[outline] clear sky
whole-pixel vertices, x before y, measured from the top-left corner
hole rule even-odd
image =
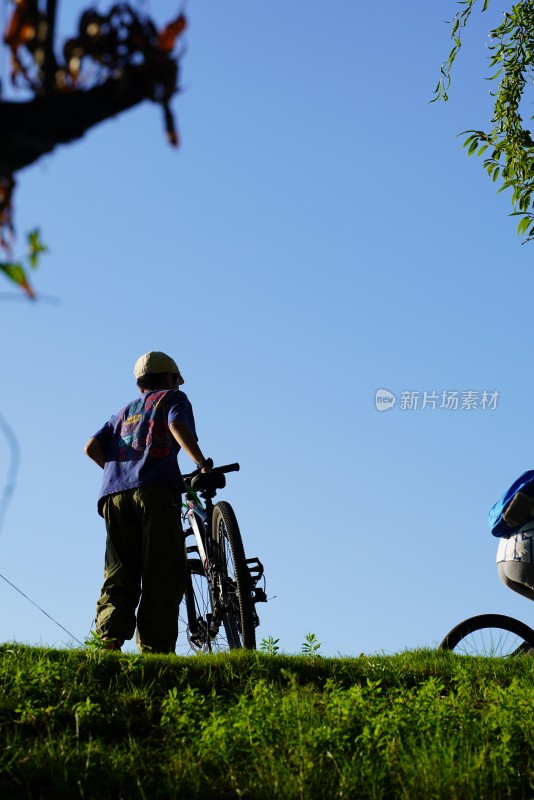
[[[497,543],[488,532],[487,510],[522,471],[534,467],[530,435],[532,420],[528,351],[534,244],[522,246],[506,195],[498,195],[476,159],[467,159],[457,133],[486,126],[491,113],[485,35],[507,6],[494,0],[486,14],[476,14],[456,66],[449,104],[429,104],[448,47],[453,0],[371,3],[264,0],[190,1],[181,94],[173,100],[183,142],[178,152],[166,145],[161,109],[147,103],[107,123],[20,173],[15,200],[19,249],[27,231],[38,224],[50,249],[34,278],[36,289],[59,303],[0,301],[3,364],[0,412],[18,437],[21,459],[16,488],[0,533],[0,571],[81,640],[89,633],[102,579],[105,531],[95,505],[102,474],[82,453],[84,443],[108,418],[136,395],[132,364],[149,349],[167,350],[178,362],[195,412],[201,447],[219,463],[241,462],[222,495],[236,508],[248,557],[258,555],[265,565],[269,603],[260,607],[259,640],[272,635],[286,652],[297,652],[308,630],[316,634],[325,655],[394,652],[417,646],[433,646],[462,618],[481,612],[505,612],[534,625],[534,608],[500,584],[494,562]],[[0,639],[67,646],[69,637],[0,579]],[[474,392],[479,408],[439,408],[443,392]],[[163,24],[179,9],[171,0],[138,3]],[[69,35],[81,3],[60,2],[61,30]],[[385,388],[398,398],[393,410],[377,412],[374,395]],[[0,437],[0,472],[8,475],[11,449]],[[418,409],[402,408],[402,392],[419,392]],[[499,393],[496,408],[480,408],[483,391]],[[3,280],[0,293],[16,292]],[[184,471],[193,465],[181,456]]]

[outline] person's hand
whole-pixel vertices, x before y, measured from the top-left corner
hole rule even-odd
[[[211,458],[207,458],[209,459],[206,459],[198,465],[197,466],[201,471],[202,473],[206,473],[211,472],[212,469],[214,464],[213,460]]]

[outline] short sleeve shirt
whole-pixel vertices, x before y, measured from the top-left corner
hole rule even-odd
[[[530,564],[534,564],[534,520],[531,520],[520,528],[518,532],[508,537],[501,537],[499,543],[497,553],[497,563],[507,561],[515,561]]]
[[[185,422],[196,438],[195,424],[192,407],[186,395],[180,390],[155,390],[143,394],[116,414],[94,435],[104,449],[105,463],[103,481],[98,501],[98,510],[101,515],[104,501],[108,495],[145,486],[158,486],[172,489],[179,493],[185,491],[177,459],[180,448],[170,430],[170,422]]]

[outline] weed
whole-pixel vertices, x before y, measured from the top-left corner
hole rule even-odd
[[[278,645],[279,639],[274,639],[271,635],[261,640],[260,647],[260,652],[265,653],[271,655],[276,655],[280,649]]]
[[[84,646],[89,650],[95,651],[99,651],[107,649],[106,643],[102,634],[98,633],[94,630],[91,629],[89,635],[84,638]]]
[[[305,637],[305,639],[301,647],[301,654],[308,656],[322,657],[318,652],[321,646],[315,634],[311,632],[308,632]]]

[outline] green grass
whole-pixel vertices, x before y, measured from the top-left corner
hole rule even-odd
[[[406,652],[398,655],[335,659],[242,652],[198,657],[140,656],[93,650],[52,650],[9,644],[0,645],[0,797],[5,800],[24,798],[90,798],[123,800],[163,798],[361,798],[459,798],[534,798],[534,659],[526,656],[511,660],[463,658],[433,651]]]

